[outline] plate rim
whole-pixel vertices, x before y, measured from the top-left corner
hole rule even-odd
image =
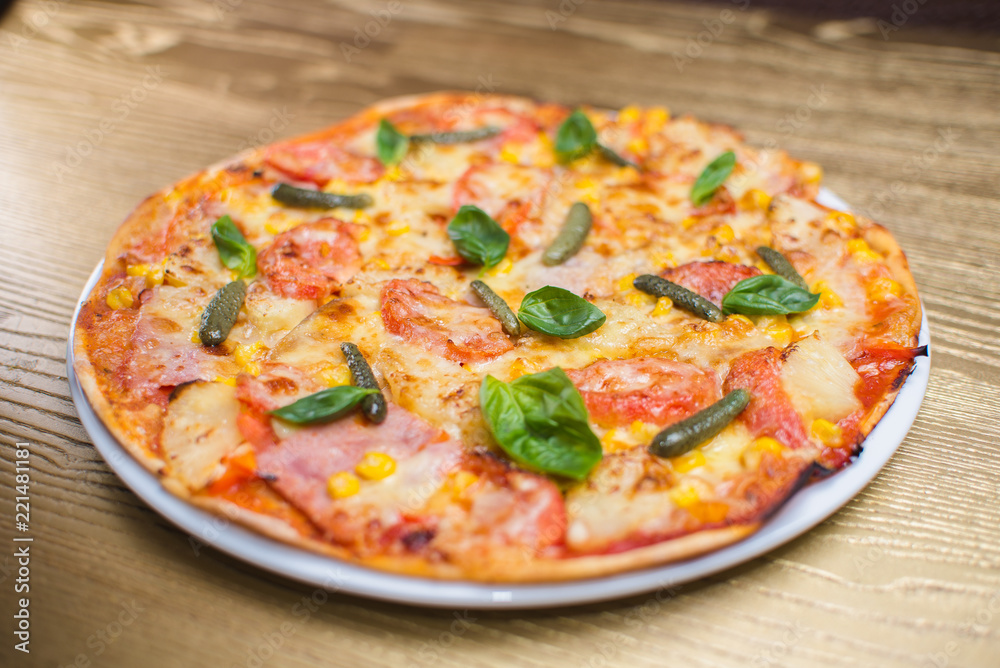
[[[928,346],[928,355],[918,358],[890,408],[863,442],[861,454],[847,467],[796,492],[758,531],[735,543],[706,554],[676,562],[618,574],[562,582],[522,584],[486,583],[417,577],[376,570],[303,549],[253,531],[219,515],[201,509],[172,494],[117,441],[97,415],[83,391],[75,371],[73,343],[80,310],[99,279],[104,263],[102,258],[88,278],[74,311],[67,342],[67,375],[73,402],[85,431],[109,467],[147,505],[194,540],[256,567],[330,592],[343,593],[395,603],[434,608],[489,610],[539,609],[602,602],[655,591],[668,591],[681,584],[701,579],[755,559],[799,537],[837,512],[872,482],[906,438],[926,395],[931,363],[929,326],[923,302],[918,344]],[[824,187],[816,200],[834,208],[849,209],[849,205]]]

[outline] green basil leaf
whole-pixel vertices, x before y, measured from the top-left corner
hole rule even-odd
[[[212,225],[211,234],[222,262],[226,267],[236,272],[240,278],[252,278],[256,273],[256,249],[248,243],[243,235],[228,215],[224,215]]]
[[[692,188],[690,195],[692,202],[699,207],[711,199],[718,187],[722,185],[732,172],[736,163],[736,156],[731,150],[719,156],[702,171]]]
[[[722,301],[723,310],[729,313],[738,313],[752,315],[773,315],[804,312],[815,306],[821,295],[812,293],[799,287],[790,281],[778,275],[766,274],[742,280],[733,287],[724,297]]]
[[[517,315],[525,325],[536,331],[566,339],[576,338],[593,332],[605,323],[606,315],[593,304],[569,291],[559,287],[547,286],[525,295]]]
[[[359,387],[351,385],[347,385],[328,388],[302,398],[289,405],[269,412],[269,413],[286,421],[298,424],[307,424],[332,420],[344,415],[358,404],[365,397],[379,393],[377,389]]]
[[[514,460],[527,468],[579,480],[584,478],[601,460],[603,454],[600,441],[590,428],[587,411],[581,396],[564,371],[557,367],[540,373],[523,376],[508,384],[487,375],[480,388],[480,405],[491,431],[502,449]]]
[[[463,205],[448,226],[447,232],[459,255],[468,262],[490,268],[499,263],[505,257],[511,236],[486,213],[475,205]]]
[[[376,146],[378,159],[386,166],[391,166],[401,161],[405,156],[408,150],[410,141],[408,137],[400,132],[386,119],[381,119],[376,136]]]
[[[555,149],[558,159],[562,162],[568,162],[588,155],[598,145],[596,132],[591,122],[582,111],[576,110],[570,114],[560,126],[557,132],[555,144]]]

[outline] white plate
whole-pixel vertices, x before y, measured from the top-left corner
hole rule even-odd
[[[759,556],[807,532],[847,503],[873,479],[903,441],[916,416],[927,387],[931,357],[918,358],[897,399],[865,441],[860,456],[840,472],[799,490],[759,531],[742,541],[705,555],[680,562],[612,576],[552,584],[504,585],[442,581],[390,574],[347,563],[284,544],[192,506],[164,489],[157,478],[131,457],[100,420],[83,393],[73,367],[72,343],[80,307],[98,281],[103,266],[98,264],[85,287],[71,324],[67,354],[68,374],[72,395],[82,423],[107,463],[131,489],[151,507],[193,537],[195,546],[209,545],[258,567],[325,589],[396,602],[444,608],[507,609],[551,607],[600,601],[668,588],[719,572]],[[826,189],[820,195],[820,202],[841,210],[849,207]],[[919,335],[919,345],[929,345],[928,324],[924,314]]]

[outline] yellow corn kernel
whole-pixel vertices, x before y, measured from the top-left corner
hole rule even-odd
[[[270,221],[265,224],[264,228],[267,233],[272,235],[276,235],[280,234],[282,230]]]
[[[681,221],[681,224],[684,229],[689,229],[695,225],[700,222],[700,218],[692,216],[688,216]]]
[[[794,329],[789,325],[787,321],[782,320],[774,322],[764,329],[769,335],[783,346],[789,344],[794,334]]]
[[[732,325],[739,326],[743,329],[756,327],[752,319],[742,314],[734,314],[727,317],[727,324]]]
[[[343,471],[330,476],[327,482],[327,489],[329,496],[335,499],[347,498],[356,494],[360,491],[360,482],[358,478],[349,472]]]
[[[732,228],[727,224],[719,227],[712,231],[712,235],[715,236],[716,240],[722,243],[729,243],[733,241],[735,237],[735,234]]]
[[[817,419],[812,422],[810,429],[811,435],[820,442],[829,447],[838,447],[842,444],[843,436],[841,428],[836,424],[824,419]]]
[[[810,162],[803,162],[800,166],[800,174],[805,183],[814,184],[818,183],[822,180],[823,174],[823,170],[818,164]]]
[[[490,276],[495,276],[503,274],[508,274],[512,269],[513,263],[509,258],[505,258],[485,273]]]
[[[628,141],[626,145],[627,150],[633,153],[645,153],[648,149],[648,142],[646,138],[642,137],[637,137]]]
[[[126,272],[128,276],[145,276],[148,272],[151,266],[147,264],[137,264],[135,265],[130,265],[126,268]]]
[[[681,508],[689,508],[700,501],[700,497],[696,489],[693,486],[685,485],[671,490],[668,495],[675,505]]]
[[[715,254],[715,258],[718,260],[730,263],[740,263],[741,259],[740,255],[730,246],[725,246]]]
[[[652,296],[636,290],[627,295],[627,299],[630,304],[636,307],[641,308],[648,306],[652,297]]]
[[[686,473],[694,469],[705,465],[706,459],[703,453],[696,450],[680,456],[672,458],[671,463],[674,470],[679,473]]]
[[[673,304],[672,300],[668,297],[659,297],[657,300],[656,305],[651,315],[660,316],[668,314],[672,310]]]
[[[637,275],[636,273],[631,273],[618,280],[616,284],[616,288],[621,291],[629,290],[633,288],[633,281],[636,279]]]
[[[187,283],[169,270],[164,270],[164,280],[166,284],[172,287],[185,287]]]
[[[882,259],[880,255],[870,248],[865,240],[859,238],[848,241],[847,248],[855,260],[859,262],[877,262]]]
[[[758,189],[750,189],[744,193],[739,202],[740,207],[747,210],[757,210],[766,211],[770,205],[772,198],[769,194],[762,190]]]
[[[241,367],[245,366],[252,362],[259,352],[264,348],[264,344],[259,341],[251,345],[237,344],[233,352],[234,359]]]
[[[827,310],[843,306],[843,302],[839,295],[831,289],[825,281],[818,281],[812,287],[811,291],[821,295],[818,305]]]
[[[402,176],[402,171],[398,165],[395,165],[388,168],[385,172],[382,178],[388,181],[394,181],[399,180]]]
[[[639,119],[641,113],[641,109],[633,105],[629,105],[621,109],[618,114],[618,121],[624,123],[632,123]]]
[[[358,233],[358,240],[361,242],[365,242],[370,238],[371,234],[371,228],[367,226],[362,226]],[[357,215],[356,218],[357,221]]]
[[[647,134],[658,132],[662,129],[670,117],[669,111],[663,107],[652,107],[647,112],[644,121],[644,132]]]
[[[744,450],[741,456],[741,461],[746,468],[755,469],[759,466],[762,454],[769,453],[776,456],[781,456],[784,450],[784,445],[779,441],[771,437],[761,437],[756,439],[748,446]]]
[[[163,284],[165,277],[165,272],[162,265],[158,265],[150,268],[150,269],[146,274],[146,281],[147,287],[152,287]]]
[[[349,367],[345,364],[339,364],[335,366],[328,366],[321,371],[318,375],[320,381],[328,387],[341,386],[350,384],[352,380],[352,376]]]
[[[877,302],[883,302],[887,301],[892,297],[901,297],[903,293],[902,286],[896,281],[892,279],[883,277],[878,277],[868,284],[867,289],[867,295],[870,300]]]
[[[676,266],[676,262],[672,253],[668,252],[652,252],[649,256],[651,262],[657,267],[667,268]]]
[[[500,159],[513,164],[518,164],[520,159],[517,153],[514,149],[515,145],[511,142],[506,142],[503,146],[500,153]]]
[[[478,481],[478,476],[468,471],[460,471],[453,476],[450,486],[453,498],[458,498],[472,485]]]
[[[231,386],[236,386],[236,379],[231,377],[219,376],[214,377],[214,382],[225,384]]]
[[[368,452],[363,458],[355,467],[355,472],[361,477],[367,480],[381,480],[393,474],[396,469],[396,463],[394,459],[388,455],[378,452]]]
[[[192,333],[190,339],[191,342],[195,344],[201,344],[199,333],[197,329],[195,329]]]
[[[510,367],[510,379],[513,380],[522,376],[532,371],[532,367],[524,358],[518,357],[513,362]]]
[[[703,502],[694,504],[687,508],[690,514],[702,523],[715,523],[723,521],[728,514],[729,508],[728,504],[721,502]]]
[[[119,286],[109,292],[106,298],[106,302],[109,308],[116,310],[123,308],[129,308],[133,305],[134,300],[130,290],[124,286]]]
[[[389,225],[387,229],[387,233],[393,236],[399,236],[411,230],[409,224],[408,224],[395,221]]]
[[[387,270],[389,269],[389,265],[383,258],[377,258],[370,261],[366,264],[366,268],[372,269]]]
[[[632,444],[626,440],[620,430],[614,428],[609,430],[602,436],[600,440],[602,448],[605,452],[612,453],[631,448]]]
[[[661,429],[655,424],[647,423],[641,420],[634,420],[629,427],[629,431],[638,441],[649,443]]]
[[[590,189],[594,188],[598,185],[594,180],[589,177],[585,177],[580,179],[575,182],[575,187],[579,189]]]
[[[551,139],[544,131],[540,131],[537,136],[538,144],[537,151],[533,158],[533,163],[538,167],[545,168],[552,167],[555,163],[555,156],[553,144]]]
[[[836,224],[840,227],[845,227],[852,228],[856,226],[856,219],[851,213],[842,211],[832,211],[827,214],[827,220],[828,220]]]

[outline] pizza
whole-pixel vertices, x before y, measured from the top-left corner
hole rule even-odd
[[[656,565],[712,551],[752,534],[800,487],[849,465],[924,350],[916,345],[922,310],[906,258],[887,230],[870,220],[817,203],[822,170],[778,151],[754,149],[733,129],[657,108],[577,109],[510,96],[440,93],[388,100],[317,133],[250,150],[150,196],[129,215],[111,240],[98,282],[81,307],[74,332],[75,370],[92,406],[116,438],[175,495],[276,539],[374,569],[443,579],[525,582],[585,578]]]

